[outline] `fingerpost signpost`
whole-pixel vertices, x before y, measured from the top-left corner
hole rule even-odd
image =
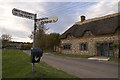
[[[53,17],[48,17],[37,19],[36,24],[42,24],[49,23],[53,23],[57,21],[59,19],[55,16],[51,16]]]
[[[44,24],[48,23],[52,23],[57,21],[59,19],[55,16],[51,17],[48,17],[37,19],[37,14],[35,14],[24,11],[14,8],[12,11],[12,13],[15,17],[16,16],[29,19],[34,20],[34,33],[33,44],[33,48],[31,50],[31,56],[32,68],[32,72],[36,71],[34,69],[35,64],[34,63],[40,62],[40,60],[43,54],[43,51],[39,48],[35,48],[36,38],[36,31],[37,25],[36,24],[44,25]]]

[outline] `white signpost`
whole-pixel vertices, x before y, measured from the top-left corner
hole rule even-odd
[[[30,19],[34,20],[35,18],[35,14],[24,11],[14,8],[12,11],[12,13],[13,15],[21,17]]]
[[[35,14],[24,11],[14,8],[12,11],[12,13],[13,15],[21,17],[26,18],[33,20],[34,20],[34,32],[33,45],[33,49],[35,49],[36,37],[35,35],[37,34],[35,34],[37,25],[36,24],[44,25],[45,23],[49,23],[56,22],[58,19],[56,16],[45,18],[36,19],[37,15],[38,14]],[[34,72],[34,62],[32,65],[32,72]],[[39,58],[35,56],[35,60],[36,62]]]
[[[53,16],[51,17],[41,18],[36,20],[36,24],[40,24],[51,23],[55,22],[59,19],[55,16]]]

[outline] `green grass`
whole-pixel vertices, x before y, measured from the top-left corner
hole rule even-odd
[[[66,54],[58,53],[54,53],[54,55],[63,56],[71,57],[82,58],[88,58],[93,57],[95,56],[84,55],[72,54]],[[117,62],[120,61],[120,59],[119,58],[111,57],[109,60],[109,61],[113,61]]]
[[[113,61],[117,62],[120,61],[120,58],[111,57],[109,60],[109,61]]]
[[[30,61],[30,56],[29,56],[23,52],[19,50],[3,50],[2,53],[2,77],[5,78],[78,78],[74,76],[62,71],[52,67],[52,66],[47,65],[45,62],[36,63],[35,66],[35,71],[36,72],[32,73],[32,65]]]
[[[52,52],[52,50],[43,50],[43,53],[47,53]]]
[[[84,55],[72,54],[66,54],[58,53],[54,53],[54,55],[65,56],[71,57],[82,58],[89,58],[94,56]]]

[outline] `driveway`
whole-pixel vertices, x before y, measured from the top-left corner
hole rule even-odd
[[[101,61],[91,60],[80,58],[74,58],[62,56],[58,56],[51,54],[44,54],[42,58],[41,57],[41,61],[43,61],[52,66],[56,68],[64,71],[70,74],[75,75],[78,77],[83,78],[118,78],[118,64],[117,62]],[[26,51],[27,54],[31,53],[29,52],[31,51]]]

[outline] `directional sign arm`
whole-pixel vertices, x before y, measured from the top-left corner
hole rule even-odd
[[[55,16],[53,16],[51,17],[46,18],[48,17],[45,18],[43,18],[37,19],[36,25],[37,24],[41,24],[50,23],[57,22],[58,18]]]
[[[34,15],[35,17],[35,14],[24,11],[14,8],[12,11],[12,13],[13,15],[21,17],[30,19],[34,20],[35,19]]]

